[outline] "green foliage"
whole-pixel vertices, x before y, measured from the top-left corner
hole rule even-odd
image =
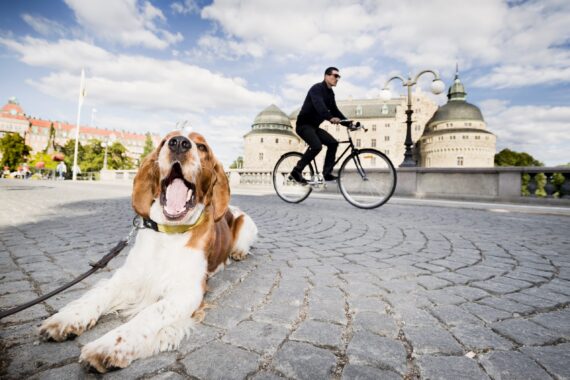
[[[496,166],[544,166],[543,163],[535,159],[529,154],[525,152],[519,153],[506,148],[501,151],[495,155],[494,161]]]
[[[239,157],[235,160],[233,162],[230,166],[229,168],[232,169],[243,168],[243,157],[241,156],[237,156]]]
[[[117,141],[112,144],[108,149],[107,158],[107,165],[108,169],[114,170],[121,169],[132,169],[134,166],[132,159],[126,155],[127,150],[121,143]]]
[[[64,162],[66,165],[68,170],[67,171],[66,178],[72,178],[72,170],[74,158],[74,154],[75,140],[70,138],[65,144],[65,145],[61,147],[61,151],[64,155]],[[85,150],[79,141],[78,146],[78,162],[81,163],[84,159],[85,154]]]
[[[52,158],[52,154],[50,154],[42,152],[37,152],[33,157],[30,163],[31,168],[35,168],[37,163],[40,162],[44,162],[45,164],[45,169],[48,169],[55,170],[58,164],[58,162],[54,161]]]
[[[82,173],[94,171],[100,171],[103,167],[104,157],[104,153],[105,149],[102,145],[101,141],[96,139],[92,139],[85,147],[84,155],[79,162],[79,166]]]
[[[146,135],[145,144],[143,150],[143,152],[140,158],[140,162],[142,162],[143,159],[154,150],[154,146],[151,134],[149,133],[151,132],[147,132]]]
[[[6,166],[10,167],[10,170],[15,170],[19,164],[23,163],[29,155],[32,149],[25,144],[25,140],[17,133],[8,133],[0,139],[0,152],[2,153],[2,157],[0,161],[0,166]]]

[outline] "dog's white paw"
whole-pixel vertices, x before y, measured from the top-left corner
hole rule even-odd
[[[60,342],[70,338],[78,336],[96,324],[96,319],[90,319],[78,312],[68,311],[62,311],[50,317],[43,322],[39,329],[39,333],[42,338],[46,340],[52,340]]]
[[[127,367],[135,358],[135,347],[129,343],[123,335],[119,334],[116,335],[106,335],[84,346],[81,351],[80,362],[83,366],[93,368],[103,374],[109,370]]]

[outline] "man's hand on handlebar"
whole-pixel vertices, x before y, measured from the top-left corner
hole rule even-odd
[[[333,124],[339,124],[341,123],[341,119],[337,117],[334,117],[330,119],[330,122]]]

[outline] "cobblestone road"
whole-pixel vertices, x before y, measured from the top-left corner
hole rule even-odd
[[[102,376],[87,373],[76,363],[81,346],[123,322],[120,316],[105,316],[96,327],[74,340],[63,343],[39,343],[35,330],[40,321],[80,294],[98,279],[111,275],[107,270],[59,296],[1,321],[0,377],[54,379],[75,378],[234,379],[328,379],[532,379],[570,379],[570,230],[569,217],[427,206],[415,206],[392,203],[371,212],[353,208],[344,201],[311,198],[300,205],[287,205],[273,196],[234,196],[232,203],[246,210],[258,224],[260,237],[247,261],[232,264],[209,281],[208,301],[214,305],[203,322],[178,350],[134,362],[129,368]],[[101,256],[130,230],[131,213],[128,188],[98,185],[5,181],[0,183],[0,309],[13,306],[45,293],[89,268],[87,262]],[[123,262],[125,253],[111,264],[115,268]]]

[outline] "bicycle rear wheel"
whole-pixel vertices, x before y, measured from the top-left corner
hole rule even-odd
[[[312,191],[312,187],[308,185],[302,185],[289,177],[291,172],[303,155],[297,152],[290,152],[283,155],[277,162],[273,171],[273,182],[274,188],[278,196],[283,200],[290,203],[299,203],[306,199]],[[314,170],[311,163],[303,170],[303,177],[310,180],[314,174]]]
[[[393,194],[395,190],[397,180],[395,168],[387,156],[379,151],[372,149],[362,149],[346,158],[339,169],[338,184],[340,192],[348,202],[357,207],[365,209],[370,209],[378,207],[387,202]]]

